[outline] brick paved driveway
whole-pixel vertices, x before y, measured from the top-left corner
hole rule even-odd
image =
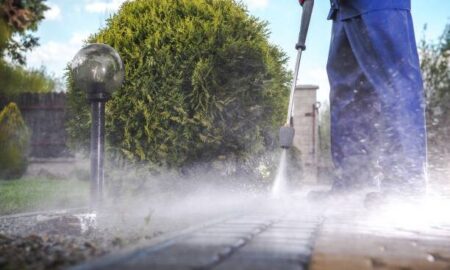
[[[240,214],[156,239],[146,245],[106,257],[91,263],[79,266],[75,269],[228,269],[236,270],[243,269],[278,269],[282,270],[297,269],[321,270],[326,269],[340,270],[389,269],[403,270],[424,269],[450,269],[450,222],[446,223],[444,219],[438,223],[425,221],[419,213],[413,213],[416,223],[405,219],[411,217],[395,216],[384,216],[377,212],[369,212],[360,207],[352,205],[345,207],[338,202],[332,205],[318,207],[294,200],[284,201],[281,207],[255,209],[251,214]]]

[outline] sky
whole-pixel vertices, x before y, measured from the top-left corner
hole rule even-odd
[[[95,33],[106,24],[106,19],[116,12],[125,0],[52,0],[47,2],[50,8],[45,15],[45,20],[41,22],[38,31],[34,34],[40,38],[40,46],[27,54],[27,66],[35,68],[45,67],[47,71],[57,77],[62,77],[66,66],[83,46],[84,42],[89,35]],[[331,33],[331,22],[326,20],[329,9],[329,0],[316,0],[309,32],[307,39],[307,49],[302,56],[298,84],[314,84],[319,86],[318,99],[323,102],[327,101],[329,89],[326,73],[326,64]],[[270,33],[270,42],[280,47],[289,58],[288,68],[293,71],[296,54],[294,47],[298,37],[299,25],[302,10],[297,0],[242,0],[247,6],[250,14],[268,22]],[[450,0],[412,0],[412,13],[416,34],[416,41],[424,40],[436,41],[444,30],[446,24],[450,22]],[[425,32],[424,25],[428,25]]]

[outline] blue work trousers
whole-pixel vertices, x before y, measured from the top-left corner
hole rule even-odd
[[[331,152],[336,171],[334,189],[345,189],[375,184],[381,185],[382,190],[397,192],[423,192],[426,188],[426,145],[425,108],[423,84],[411,16],[409,10],[388,9],[374,11],[344,20],[334,20],[327,69],[330,85],[331,127]]]

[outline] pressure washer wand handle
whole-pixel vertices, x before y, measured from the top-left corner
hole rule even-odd
[[[303,9],[300,28],[299,36],[298,41],[296,45],[296,49],[299,50],[299,49],[304,50],[306,49],[306,39],[309,28],[311,16],[312,14],[314,4],[314,0],[305,0],[303,4]]]
[[[294,76],[291,89],[289,103],[286,125],[293,126],[292,116],[293,108],[293,102],[296,85],[298,78],[300,64],[302,53],[306,48],[305,44],[310,22],[311,17],[314,4],[314,0],[305,0],[303,4],[303,11],[301,20],[300,31],[298,41],[296,45],[296,49],[298,52],[295,67]]]

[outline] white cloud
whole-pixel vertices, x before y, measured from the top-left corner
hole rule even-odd
[[[243,0],[244,3],[251,9],[263,9],[267,7],[269,3],[269,0]]]
[[[117,11],[120,7],[127,0],[87,0],[85,7],[86,12],[97,13],[112,12]]]
[[[57,20],[61,19],[61,10],[58,5],[51,3],[47,3],[49,10],[45,11],[44,15],[46,20]]]
[[[88,38],[89,33],[74,33],[68,42],[60,42],[50,41],[43,44],[27,54],[27,67],[39,68],[44,65],[48,72],[57,76],[61,78],[64,73],[65,69],[67,65],[72,59],[75,55],[83,46],[83,41]]]
[[[77,32],[73,33],[69,41],[69,44],[78,45],[83,45],[85,40],[87,39],[90,34],[85,32],[81,33],[80,32]]]

